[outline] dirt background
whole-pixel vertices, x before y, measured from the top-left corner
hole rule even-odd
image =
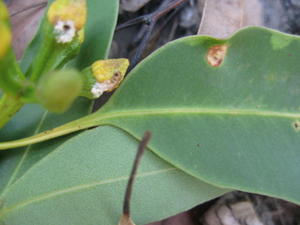
[[[251,25],[263,26],[294,34],[300,34],[300,0],[187,0],[163,15],[157,16],[160,9],[168,9],[168,5],[180,0],[120,0],[120,8],[118,26],[139,17],[148,19],[135,25],[116,31],[110,54],[111,58],[125,57],[137,63],[156,49],[168,42],[184,36],[200,34],[210,35],[221,38],[225,38],[231,35],[240,28]],[[242,192],[231,192],[219,198],[198,206],[188,211],[150,225],[268,225],[300,225],[300,207],[278,199]],[[14,46],[17,56],[20,58],[26,45],[31,39],[35,32],[46,5],[44,0],[6,0],[10,10],[14,32]],[[97,103],[98,108],[110,97],[105,94]],[[150,26],[154,16],[156,25]]]

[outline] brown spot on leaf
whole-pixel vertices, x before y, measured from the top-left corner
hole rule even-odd
[[[220,66],[222,63],[225,57],[227,52],[228,46],[224,44],[220,45],[217,45],[213,46],[208,50],[207,59],[208,62],[211,66],[216,67]]]
[[[293,126],[296,131],[300,131],[300,121],[295,121],[294,123],[293,121]]]

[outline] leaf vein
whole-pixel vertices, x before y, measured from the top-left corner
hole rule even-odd
[[[19,162],[16,166],[8,182],[3,190],[2,195],[6,192],[7,188],[13,183],[21,167],[25,161],[31,149],[32,145],[28,145],[24,151],[24,152]],[[42,116],[40,122],[38,123],[36,128],[33,133],[34,135],[41,131],[40,130],[47,116],[48,112],[49,111],[45,111]]]
[[[115,183],[117,182],[124,181],[128,179],[128,176],[123,176],[119,177],[96,182],[89,183],[71,187],[69,188],[58,190],[41,195],[31,199],[26,200],[23,202],[18,203],[8,208],[4,208],[0,215],[0,218],[5,216],[13,211],[23,208],[28,205],[47,200],[60,196],[74,192],[95,187],[102,185]],[[142,178],[146,177],[174,171],[179,169],[174,167],[170,167],[164,169],[153,171],[141,173],[137,175],[137,178]]]

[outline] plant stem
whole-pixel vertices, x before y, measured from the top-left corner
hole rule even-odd
[[[0,100],[0,128],[2,128],[14,115],[16,113],[20,110],[24,103],[20,101],[19,97],[11,96],[7,94],[3,94],[2,98]]]

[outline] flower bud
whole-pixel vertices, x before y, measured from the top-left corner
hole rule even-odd
[[[79,31],[83,29],[86,22],[87,13],[86,0],[55,0],[50,7],[48,13],[48,21],[54,26],[54,30],[56,37],[58,43],[66,43],[71,42],[77,33]]]
[[[100,60],[95,62],[92,66],[92,73],[95,78],[98,82],[94,83],[91,89],[91,92],[94,98],[98,98],[99,97],[105,92],[110,92],[117,88],[123,79],[129,65],[129,60],[127,59],[122,58],[120,59],[116,59]]]
[[[37,96],[41,104],[50,111],[60,113],[66,111],[70,107],[73,102],[79,95],[81,91],[82,85],[81,75],[78,71],[70,69],[66,69],[68,70],[54,71],[49,73],[42,77],[39,82],[37,88]]]
[[[115,59],[99,60],[93,63],[92,66],[92,70],[93,74],[97,81],[101,83],[102,82],[106,81],[112,78],[116,73],[120,73],[124,76],[126,72],[129,65],[129,63],[128,59],[120,58],[122,59]]]

